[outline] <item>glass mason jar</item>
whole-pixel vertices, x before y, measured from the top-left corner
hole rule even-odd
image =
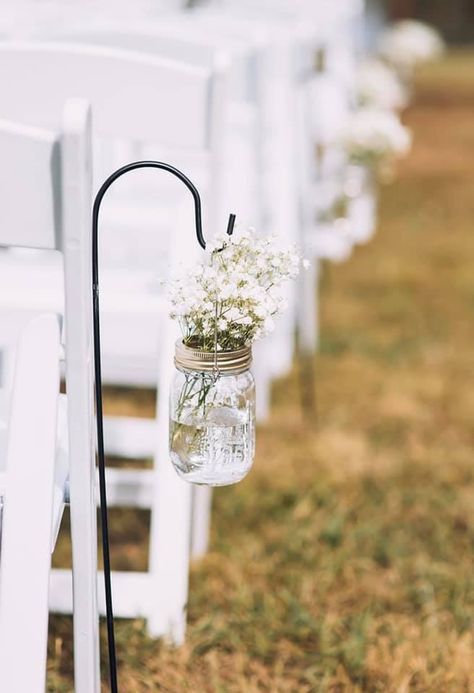
[[[180,477],[188,482],[212,486],[222,486],[236,483],[244,478],[252,466],[255,449],[255,387],[250,368],[252,356],[250,347],[228,352],[204,352],[187,347],[180,340],[176,345],[175,359],[176,373],[171,387],[170,400],[170,452],[172,464]]]
[[[376,222],[377,212],[376,208],[377,200],[377,192],[374,172],[371,166],[351,164],[347,167],[346,176],[344,184],[344,191],[348,201],[348,216],[352,234],[356,243],[364,243],[371,239],[376,230]]]

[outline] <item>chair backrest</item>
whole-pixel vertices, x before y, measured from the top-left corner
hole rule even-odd
[[[0,175],[0,246],[39,248],[61,251],[64,257],[65,296],[66,368],[68,381],[69,409],[75,429],[83,440],[78,440],[73,454],[84,455],[84,445],[88,446],[88,456],[92,455],[91,358],[92,343],[91,332],[91,260],[90,217],[92,200],[91,121],[89,105],[84,100],[72,99],[64,106],[61,131],[52,132],[0,121],[0,154],[3,163]]]
[[[226,141],[217,144],[226,162],[220,166],[220,198],[222,202],[219,212],[221,222],[230,205],[241,221],[248,219],[260,227],[262,199],[258,186],[260,181],[262,129],[262,110],[257,99],[257,68],[258,54],[255,42],[239,38],[227,37],[211,27],[205,35],[195,31],[194,23],[185,16],[172,20],[127,26],[118,23],[106,28],[93,27],[72,33],[68,31],[66,35],[60,33],[57,38],[71,42],[86,43],[173,59],[194,66],[199,65],[207,69],[218,63],[229,63],[229,95],[231,103],[227,112],[228,120],[225,131]],[[146,146],[139,158],[149,158]]]
[[[0,574],[0,665],[2,689],[15,692],[43,693],[45,689],[47,650],[49,581],[51,562],[51,542],[53,511],[53,493],[57,431],[57,408],[59,396],[60,354],[58,321],[55,315],[45,315],[36,319],[25,328],[19,343],[11,405],[6,457],[5,494],[3,499]]]
[[[209,148],[209,107],[214,101],[216,85],[216,72],[208,68],[183,65],[167,59],[112,49],[73,44],[12,42],[0,44],[0,80],[1,88],[0,117],[27,125],[50,127],[57,126],[63,104],[71,97],[85,98],[91,103],[94,114],[94,132],[107,137],[127,138],[138,141],[147,140],[183,147]]]
[[[61,213],[58,191],[60,187],[61,170],[60,151],[60,141],[56,133],[41,129],[0,121],[0,149],[3,165],[0,169],[0,245],[13,245],[47,249],[55,249],[59,248]]]
[[[62,105],[71,96],[86,98],[92,105],[94,116],[94,137],[154,143],[160,148],[159,156],[172,157],[172,162],[189,170],[188,157],[194,153],[200,158],[204,153],[208,172],[203,211],[211,233],[226,222],[227,210],[222,209],[222,184],[225,166],[223,144],[228,95],[228,66],[221,60],[217,65],[195,66],[152,55],[76,43],[10,43],[0,43],[0,118],[35,126],[53,128],[57,126]],[[106,173],[125,161],[113,161],[102,168]]]
[[[250,101],[256,98],[252,87],[252,73],[254,69],[254,47],[247,41],[221,35],[210,27],[206,35],[196,31],[195,22],[185,14],[145,22],[128,24],[112,22],[103,27],[97,26],[96,22],[89,28],[74,30],[62,27],[45,37],[49,40],[57,40],[103,46],[114,49],[132,51],[143,54],[150,54],[182,63],[209,68],[217,64],[229,62],[229,86],[232,100]]]

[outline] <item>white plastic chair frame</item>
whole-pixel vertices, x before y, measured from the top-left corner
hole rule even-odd
[[[9,414],[7,445],[2,462],[3,476],[0,576],[0,667],[3,689],[12,693],[45,693],[48,628],[48,603],[52,545],[54,538],[55,513],[54,507],[57,449],[57,430],[60,375],[60,347],[58,317],[54,315],[45,315],[34,320],[23,330],[19,344]]]
[[[71,527],[73,557],[75,673],[76,691],[94,693],[99,691],[99,649],[96,575],[97,563],[96,551],[97,541],[95,485],[95,462],[92,409],[90,247],[90,116],[87,103],[73,99],[65,107],[59,133],[0,121],[0,150],[4,164],[0,170],[0,245],[8,247],[27,247],[61,251],[64,257],[65,273],[65,344],[66,378],[68,395],[67,422]],[[11,296],[17,291],[12,283]],[[14,304],[9,312],[16,312]]]

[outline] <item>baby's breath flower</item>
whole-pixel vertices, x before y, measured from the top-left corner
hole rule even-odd
[[[414,20],[402,20],[395,23],[382,33],[379,42],[379,52],[386,61],[400,71],[410,70],[421,64],[440,57],[445,49],[443,38],[435,28],[422,22]]]
[[[411,146],[411,132],[401,122],[397,115],[389,111],[365,108],[354,114],[341,134],[341,141],[346,150],[351,161],[375,166],[383,162],[407,154]]]
[[[355,80],[355,88],[357,105],[362,108],[373,108],[385,110],[392,110],[399,111],[407,105],[408,95],[397,74],[393,68],[378,59],[373,58],[364,60],[358,65]]]
[[[300,255],[295,248],[283,246],[276,237],[258,237],[252,229],[236,230],[233,235],[219,234],[208,242],[205,261],[168,283],[168,292],[171,304],[171,317],[178,320],[183,332],[183,342],[188,345],[213,350],[217,332],[218,350],[230,350],[238,348],[264,336],[274,329],[275,317],[285,309],[286,303],[282,293],[282,288],[285,282],[296,277],[302,264]]]

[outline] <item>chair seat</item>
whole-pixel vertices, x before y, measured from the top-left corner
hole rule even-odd
[[[157,279],[151,273],[135,272],[118,268],[108,268],[101,273],[101,316],[104,382],[141,385],[156,381],[156,371],[167,308],[166,300],[160,293]],[[0,254],[0,311],[2,315],[0,326],[0,348],[15,342],[22,327],[37,314],[47,311],[63,314],[62,270],[60,259],[56,254],[9,252]]]

